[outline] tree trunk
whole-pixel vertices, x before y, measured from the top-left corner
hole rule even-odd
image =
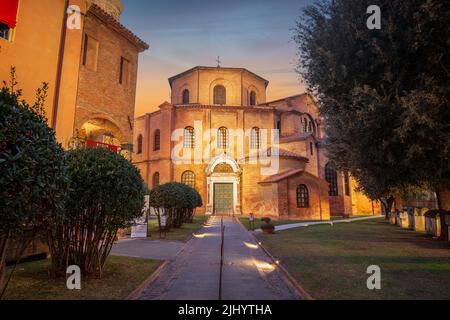
[[[388,220],[389,220],[389,215],[392,210],[392,207],[394,203],[395,199],[393,196],[389,196],[391,197],[387,198],[384,202],[383,198],[379,200],[384,208],[385,212],[385,219]]]
[[[437,188],[436,192],[436,196],[438,204],[439,213],[441,229],[441,234],[439,239],[445,241],[449,241],[448,228],[445,222],[445,216],[450,210],[450,191],[448,187],[444,186],[441,186]]]
[[[383,213],[384,211],[385,216],[385,220],[389,220],[389,213],[387,208],[387,204],[384,199],[385,198],[381,198],[380,201],[382,208]]]
[[[7,248],[9,240],[9,233],[6,235],[2,235],[0,238],[0,298],[2,298],[1,294],[3,293],[5,288],[3,287],[7,284],[5,283],[6,279],[6,256]]]

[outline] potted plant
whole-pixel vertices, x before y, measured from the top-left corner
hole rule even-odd
[[[261,230],[266,234],[274,234],[275,230],[275,226],[271,223],[271,218],[267,217],[260,219],[264,222],[263,223],[261,226]]]

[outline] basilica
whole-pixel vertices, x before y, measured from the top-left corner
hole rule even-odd
[[[302,94],[268,102],[265,95],[270,81],[244,68],[206,67],[198,66],[168,79],[171,90],[171,101],[162,103],[156,112],[149,113],[136,119],[134,131],[134,154],[133,161],[140,170],[149,188],[172,181],[182,182],[195,188],[202,196],[204,205],[197,213],[212,215],[247,215],[252,213],[259,217],[268,216],[280,219],[313,220],[329,220],[331,215],[369,215],[379,213],[380,207],[357,191],[357,185],[348,173],[337,171],[327,158],[323,143],[325,135],[323,123],[314,100],[309,94]]]

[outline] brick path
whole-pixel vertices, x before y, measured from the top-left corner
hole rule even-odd
[[[143,300],[217,300],[219,296],[220,250],[221,238],[220,234],[221,224],[221,217],[211,217],[207,225],[197,233],[196,237],[189,241],[178,255],[173,260],[169,261],[161,272],[151,284],[143,290],[138,299]],[[302,299],[289,283],[282,272],[274,266],[263,250],[258,247],[250,234],[235,220],[230,217],[224,217],[225,233],[224,262],[222,284],[222,296],[224,300],[291,300]]]

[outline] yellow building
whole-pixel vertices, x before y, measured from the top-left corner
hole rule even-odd
[[[45,106],[49,124],[55,129],[58,140],[67,148],[75,135],[88,139],[91,145],[99,145],[129,153],[132,147],[136,83],[139,53],[148,49],[148,45],[137,37],[120,23],[120,15],[123,9],[120,0],[1,0],[3,5],[0,14],[0,80],[9,82],[11,66],[16,68],[18,87],[23,90],[23,98],[31,104],[35,98],[35,90],[45,82],[49,84],[48,97]]]
[[[354,183],[348,175],[336,171],[328,161],[323,148],[324,128],[315,103],[309,95],[303,94],[270,102],[266,102],[266,91],[269,81],[243,68],[196,67],[169,79],[171,90],[171,102],[164,102],[157,111],[135,119],[135,152],[134,160],[150,188],[165,182],[178,181],[190,185],[202,194],[204,205],[200,212],[208,214],[246,214],[253,213],[259,216],[270,216],[286,219],[329,219],[331,214],[341,215],[372,214],[372,202],[354,190]]]

